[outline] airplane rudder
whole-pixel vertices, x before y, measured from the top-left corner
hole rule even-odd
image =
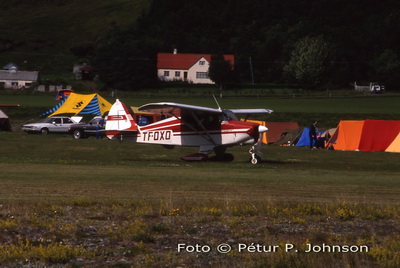
[[[126,130],[136,130],[138,129],[137,124],[134,119],[134,115],[132,109],[131,111],[130,107],[121,102],[117,99],[115,103],[113,105],[109,112],[106,124],[106,130],[115,130],[119,131]]]

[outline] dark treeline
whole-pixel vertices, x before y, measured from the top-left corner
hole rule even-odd
[[[348,87],[353,81],[379,81],[385,83],[387,88],[395,89],[400,83],[398,76],[400,69],[400,11],[398,2],[389,0],[373,1],[352,0],[348,1],[334,0],[251,0],[246,1],[232,0],[153,0],[136,24],[129,29],[121,29],[115,24],[96,41],[92,56],[93,64],[103,80],[111,87],[126,89],[138,88],[155,84],[156,52],[172,52],[175,47],[181,53],[235,54],[235,71],[241,83],[252,82],[251,69],[256,83],[293,83],[303,86],[318,88]]]

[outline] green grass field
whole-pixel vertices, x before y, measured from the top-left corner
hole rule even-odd
[[[0,182],[0,262],[9,266],[22,265],[59,265],[67,267],[109,267],[168,266],[256,267],[398,267],[400,263],[400,194],[400,154],[380,152],[343,152],[291,147],[265,146],[261,165],[254,166],[249,163],[248,146],[230,148],[229,152],[236,156],[232,163],[192,163],[180,161],[180,157],[198,150],[194,148],[177,148],[170,150],[157,146],[94,139],[74,140],[68,135],[29,135],[20,131],[0,132]],[[285,99],[223,99],[220,104],[230,107],[265,107],[288,113],[307,113],[312,106],[315,115],[329,108],[339,116],[357,116],[368,114],[398,117],[400,112],[395,104],[398,98],[377,98],[333,100],[307,99],[297,100]],[[54,102],[49,96],[34,96],[29,103],[29,96],[6,96],[0,96],[0,103],[18,103],[29,108],[51,107]],[[173,101],[202,105],[213,106],[213,100],[181,99]],[[150,100],[126,98],[128,105],[140,105]],[[229,244],[233,249],[227,254],[218,252],[219,244]],[[261,246],[275,246],[276,252],[258,252]],[[326,251],[336,244],[342,247],[334,252],[320,252],[322,246]],[[345,246],[351,246],[354,251],[361,251],[364,245],[369,250],[362,252],[345,252]],[[191,252],[194,245],[203,246],[203,252]],[[288,245],[294,245],[296,250],[285,250]],[[308,252],[309,244],[315,245],[313,252]],[[179,244],[185,244],[183,251],[178,249]],[[9,115],[18,111],[9,109]]]
[[[270,97],[258,98],[243,97],[239,98],[218,98],[221,108],[248,108],[248,107],[273,109],[275,113],[258,119],[270,121],[292,121],[299,122],[300,126],[308,126],[312,120],[319,120],[319,126],[326,129],[336,127],[340,120],[362,120],[367,119],[400,120],[400,110],[397,106],[400,101],[400,95],[381,95],[377,96],[357,97],[343,98],[345,97],[325,98],[274,98]],[[58,103],[54,97],[56,95],[44,95],[40,94],[30,95],[22,95],[10,94],[8,95],[0,95],[0,103],[16,103],[22,106],[18,109],[10,109],[6,112],[18,121],[24,122],[28,120],[32,120]],[[150,102],[167,101],[183,103],[218,108],[211,94],[207,97],[190,94],[184,97],[162,93],[158,96],[143,97],[143,94],[139,97],[131,93],[121,93],[117,96],[125,103],[132,106],[139,106]],[[100,94],[112,103],[116,100],[107,94]]]

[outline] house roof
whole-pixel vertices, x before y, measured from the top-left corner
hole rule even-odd
[[[211,54],[183,54],[163,53],[158,53],[157,58],[157,69],[179,69],[188,70],[197,62],[202,58],[203,58],[209,62],[211,61]],[[225,60],[229,60],[233,66],[234,63],[234,55],[224,55]]]
[[[37,81],[38,79],[39,72],[37,71],[14,71],[0,70],[0,80],[7,80],[22,81],[20,80],[29,81]]]

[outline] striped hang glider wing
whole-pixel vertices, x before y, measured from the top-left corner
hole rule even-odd
[[[82,94],[71,93],[66,100],[61,102],[57,105],[41,115],[39,117],[47,115],[50,116],[61,114],[85,115],[89,114],[101,116],[102,115],[109,111],[112,105],[106,100],[97,94],[90,94],[86,95]]]

